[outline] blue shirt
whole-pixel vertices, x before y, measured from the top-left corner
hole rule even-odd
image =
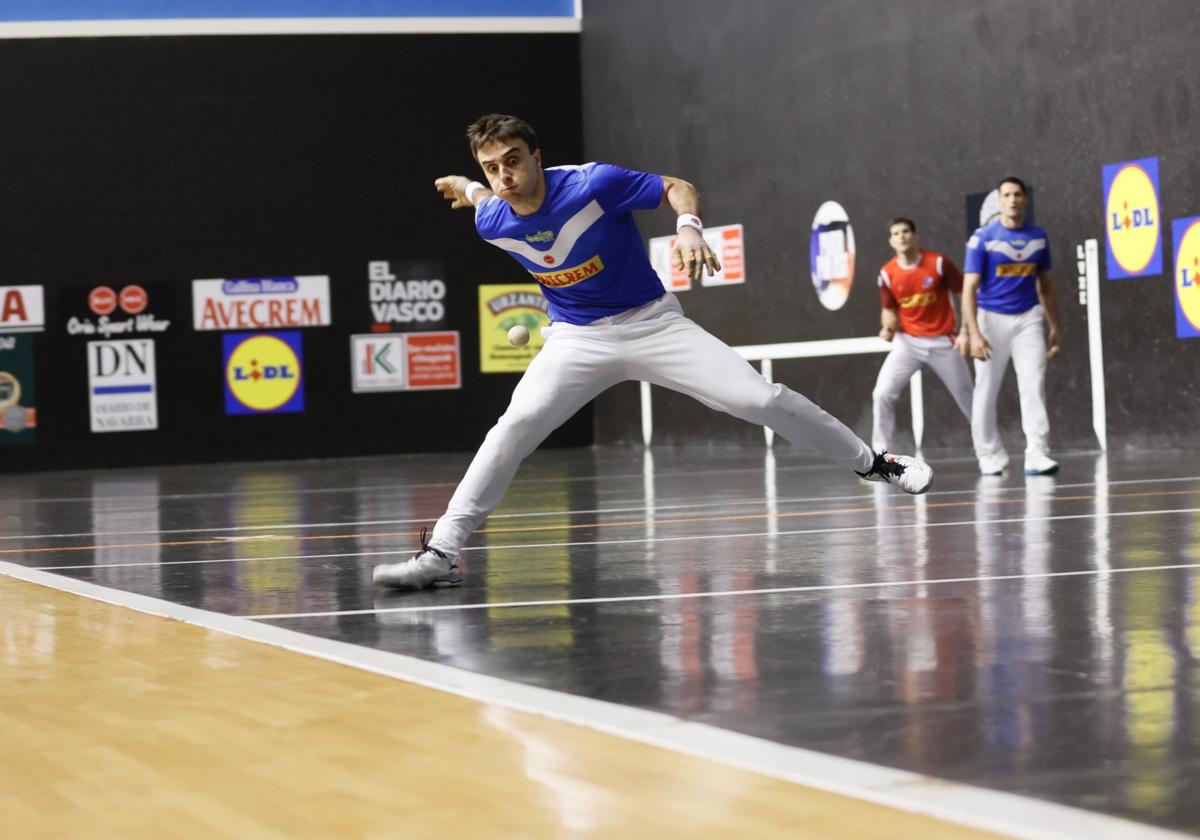
[[[510,253],[539,283],[549,304],[550,320],[581,325],[649,303],[666,293],[647,257],[641,236],[630,212],[634,210],[658,208],[663,198],[662,176],[631,171],[609,164],[591,163],[580,166],[551,167],[545,170],[546,194],[540,209],[527,216],[518,215],[507,202],[493,195],[477,206],[476,228],[483,239]]]
[[[999,220],[977,230],[968,240],[963,273],[977,273],[982,276],[977,293],[977,305],[986,310],[1006,314],[1020,314],[1038,305],[1037,286],[1038,273],[1051,269],[1051,253],[1049,239],[1045,231],[1038,227],[1027,224],[1018,229],[1007,229]]]

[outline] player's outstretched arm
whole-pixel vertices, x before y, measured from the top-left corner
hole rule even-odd
[[[673,267],[677,271],[686,269],[693,283],[699,282],[706,266],[711,277],[721,269],[719,259],[703,238],[699,217],[700,203],[698,193],[693,185],[686,181],[663,175],[664,200],[680,217],[677,226],[678,235],[672,255]]]
[[[473,182],[464,176],[450,175],[435,179],[435,187],[451,205],[451,209],[474,208],[480,202],[493,194],[490,190],[477,182]]]

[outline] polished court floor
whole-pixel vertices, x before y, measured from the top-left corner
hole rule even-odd
[[[607,449],[540,451],[524,466],[507,498],[462,559],[467,584],[451,590],[391,594],[371,586],[371,566],[411,553],[418,531],[442,512],[467,456],[443,456],[0,476],[0,561],[117,590],[561,693],[653,712],[782,745],[1042,800],[1183,832],[1200,833],[1200,712],[1196,691],[1200,645],[1200,467],[1182,452],[1066,455],[1059,476],[981,478],[968,458],[932,458],[938,476],[929,495],[911,497],[779,448]],[[9,616],[3,643],[10,663],[39,637]]]

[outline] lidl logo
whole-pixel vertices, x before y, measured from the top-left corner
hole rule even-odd
[[[1162,273],[1162,261],[1158,158],[1146,158],[1134,161],[1105,165],[1102,172],[1105,201],[1105,218],[1108,278],[1113,279],[1154,275]]]
[[[1174,220],[1172,228],[1174,245],[1176,320],[1176,334],[1178,338],[1200,338],[1200,217]]]
[[[231,334],[223,335],[225,375],[225,400],[226,414],[250,414],[300,412],[304,410],[301,336],[298,331],[275,333]]]

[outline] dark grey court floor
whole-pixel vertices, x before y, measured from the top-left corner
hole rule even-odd
[[[457,589],[395,595],[371,586],[372,565],[403,558],[441,512],[468,460],[465,454],[0,476],[0,559],[108,586],[574,694],[647,708],[784,743],[1200,833],[1200,721],[1196,658],[1200,651],[1200,466],[1180,452],[1067,455],[1056,477],[979,477],[970,458],[935,458],[936,484],[928,495],[914,498],[780,448],[604,449],[537,452],[462,560],[467,584]]]

